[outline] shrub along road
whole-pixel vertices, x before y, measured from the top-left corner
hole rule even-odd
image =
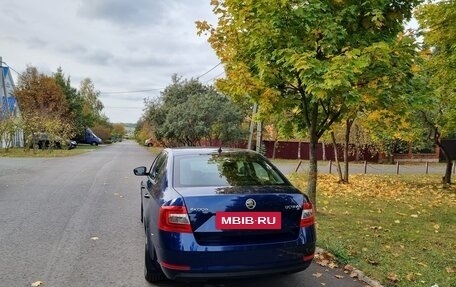
[[[124,141],[83,154],[64,158],[0,158],[0,286],[110,286],[151,286],[143,278],[144,241],[143,228],[139,220],[139,185],[140,179],[132,174],[132,169],[137,166],[151,164],[154,156],[144,148],[131,141]],[[235,281],[220,281],[207,284],[190,284],[190,286],[260,286],[264,287],[289,286],[314,287],[328,286],[359,287],[367,285],[349,277],[340,270],[313,264],[308,270],[291,275]],[[184,283],[164,282],[156,286],[189,286]]]

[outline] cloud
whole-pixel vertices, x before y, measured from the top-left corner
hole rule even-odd
[[[39,49],[43,48],[47,46],[47,42],[42,39],[35,37],[33,37],[26,40],[25,41],[27,46],[31,49],[35,49],[39,48]]]
[[[147,23],[158,23],[162,16],[167,5],[171,5],[172,1],[142,0],[129,1],[121,0],[81,0],[82,4],[78,10],[78,14],[89,19],[101,19],[119,25],[135,26]]]
[[[59,52],[69,55],[73,57],[78,61],[93,65],[107,66],[112,64],[115,60],[115,56],[109,51],[104,50],[100,49],[91,49],[81,44],[73,44],[71,45],[67,45],[57,48]]]
[[[81,80],[88,77],[92,79],[98,91],[105,92],[101,97],[111,120],[115,122],[128,118],[134,123],[140,115],[141,109],[134,113],[130,108],[124,110],[118,107],[143,106],[143,98],[155,98],[160,94],[160,90],[171,83],[171,77],[174,73],[187,79],[198,76],[213,67],[219,61],[207,42],[206,37],[196,36],[195,20],[207,20],[214,23],[209,0],[137,0],[133,1],[119,0],[82,0],[70,1],[48,0],[44,1],[25,0],[9,2],[0,20],[0,25],[6,28],[0,36],[0,51],[4,61],[20,72],[29,64],[35,66],[43,73],[52,74],[60,67],[70,79],[73,86],[78,87]],[[202,78],[202,82],[209,81],[223,70],[221,66]],[[142,93],[108,93],[111,92],[135,91],[148,90]]]

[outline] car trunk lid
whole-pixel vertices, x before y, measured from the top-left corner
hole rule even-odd
[[[305,196],[293,187],[287,186],[207,187],[176,188],[184,199],[193,232],[198,244],[205,245],[255,244],[281,240],[294,240],[299,236],[300,222],[303,203],[307,201]]]

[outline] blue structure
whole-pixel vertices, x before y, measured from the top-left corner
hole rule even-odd
[[[0,70],[1,74],[0,79],[0,126],[10,120],[20,119],[20,113],[18,105],[17,100],[14,96],[14,82],[11,73],[10,68],[2,66],[1,56],[0,58]],[[7,147],[23,147],[23,130],[16,126],[14,133],[0,131],[0,148]]]
[[[8,115],[15,114],[17,111],[17,102],[16,98],[12,97],[2,97],[2,115]]]

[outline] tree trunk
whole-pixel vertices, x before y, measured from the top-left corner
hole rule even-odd
[[[278,139],[276,138],[273,145],[273,152],[272,157],[274,160],[276,156],[276,152],[278,143]]]
[[[349,144],[351,128],[355,120],[351,119],[347,119],[346,122],[345,140],[344,145],[344,171],[343,182],[348,184],[349,180]]]
[[[316,211],[317,209],[317,189],[316,191],[317,183],[317,151],[318,139],[317,132],[318,110],[318,104],[314,103],[312,108],[309,110],[311,111],[310,115],[310,119],[308,129],[308,133],[310,138],[309,149],[309,165],[308,182],[307,191],[310,199]]]
[[[443,184],[446,185],[451,185],[451,181],[452,165],[452,161],[450,158],[446,163],[445,176],[443,178]]]
[[[342,174],[340,163],[338,157],[337,145],[335,136],[333,131],[332,130],[330,134],[331,136],[332,142],[334,150],[335,160],[338,174],[339,178],[339,182],[343,182],[344,180]]]
[[[317,202],[316,197],[317,175],[317,149],[318,139],[315,135],[311,135],[310,139],[309,154],[309,162],[308,185],[307,190],[311,201],[314,206],[314,207],[316,211]]]
[[[326,148],[325,143],[326,142],[322,141],[322,160],[325,161],[327,160],[326,152]]]
[[[446,165],[445,174],[442,179],[442,183],[445,185],[451,185],[451,181],[452,165],[452,160],[448,153],[441,143],[440,140],[436,140],[435,142],[440,149],[446,161]]]

